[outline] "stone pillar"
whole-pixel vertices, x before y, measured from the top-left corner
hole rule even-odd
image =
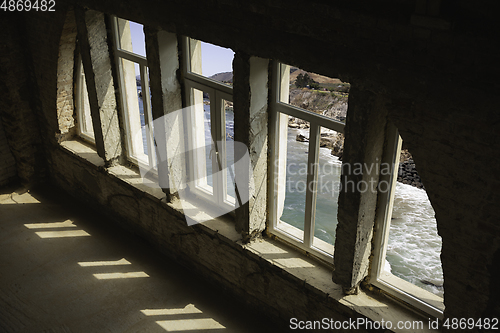
[[[247,146],[250,156],[251,169],[253,173],[253,182],[249,177],[249,170],[243,169],[235,169],[237,180],[247,179],[249,185],[245,187],[238,186],[240,197],[250,199],[236,210],[236,228],[238,232],[242,233],[244,241],[250,239],[264,230],[267,212],[267,172],[268,138],[268,98],[269,60],[256,57],[251,57],[243,53],[237,52],[233,61],[234,79],[234,96],[235,142],[241,142]],[[237,156],[240,152],[235,148],[235,161],[239,160],[242,156]]]
[[[71,11],[68,13],[64,24],[63,31],[59,46],[59,54],[57,70],[57,117],[59,128],[59,132],[62,138],[65,134],[75,132],[74,113],[74,106],[73,99],[76,92],[73,91],[74,85],[74,79],[75,65],[80,69],[80,64],[75,62],[76,32],[75,14]]]
[[[80,50],[87,83],[87,87],[97,152],[104,159],[107,166],[112,165],[122,157],[122,143],[119,122],[117,104],[115,96],[115,89],[112,72],[112,65],[107,34],[104,14],[102,13],[77,7],[75,10],[75,14],[77,25],[77,32]]]
[[[17,175],[23,184],[30,186],[39,182],[44,176],[46,172],[46,157],[42,144],[44,132],[40,130],[43,124],[37,114],[41,109],[40,92],[32,71],[33,67],[29,66],[32,56],[26,44],[26,36],[23,32],[23,21],[15,15],[4,15],[0,21],[0,28],[3,32],[1,42],[2,56],[0,56],[0,116],[8,147],[15,160]],[[7,160],[3,155],[0,159]],[[58,126],[54,126],[55,131]]]
[[[181,86],[177,76],[179,66],[177,34],[161,31],[157,31],[145,26],[146,49],[151,85],[155,143],[158,157],[158,170],[160,186],[167,195],[167,200],[170,200],[170,195],[185,187],[185,156],[183,118]]]
[[[342,188],[339,196],[338,221],[335,244],[333,281],[341,285],[347,294],[356,293],[359,285],[368,273],[377,200],[377,185],[379,181],[379,175],[375,166],[381,162],[383,152],[387,117],[386,111],[373,93],[358,90],[354,85],[350,92],[345,131],[345,145],[343,158],[341,182]],[[358,172],[360,166],[362,166],[362,172]]]

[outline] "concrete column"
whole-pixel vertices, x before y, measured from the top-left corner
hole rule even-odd
[[[114,83],[112,73],[112,66],[109,48],[104,14],[102,13],[77,7],[75,10],[75,14],[77,25],[77,32],[80,50],[87,83],[87,88],[94,132],[97,152],[105,161],[108,166],[113,164],[122,157],[122,145]]]
[[[347,294],[356,293],[360,283],[368,274],[370,256],[377,201],[377,186],[379,179],[379,174],[377,166],[381,162],[384,145],[387,114],[381,103],[373,93],[358,90],[354,85],[350,92],[345,131],[345,144],[341,176],[342,188],[339,198],[338,221],[335,244],[333,281],[341,285]]]
[[[178,46],[176,34],[160,31],[145,26],[146,49],[150,74],[152,98],[152,111],[154,122],[154,133],[158,159],[158,170],[160,185],[166,194],[168,201],[170,195],[185,187],[185,175],[184,118],[182,107],[181,85],[176,74],[179,69]]]
[[[233,62],[234,77],[233,81],[235,89],[233,97],[234,101],[235,127],[235,142],[240,142],[246,145],[250,154],[251,169],[253,173],[253,183],[249,177],[248,169],[235,169],[237,180],[248,179],[248,187],[238,186],[239,196],[250,199],[236,210],[236,228],[243,236],[244,241],[249,240],[264,230],[267,212],[267,166],[268,144],[268,98],[269,60],[251,56],[237,52]],[[235,161],[239,160],[238,152],[235,148]]]
[[[74,124],[74,109],[73,96],[75,95],[74,88],[74,79],[75,65],[79,68],[80,64],[75,63],[75,53],[76,27],[74,11],[68,12],[64,25],[62,36],[59,45],[59,54],[57,70],[57,118],[59,127],[60,139],[69,133],[75,132]]]

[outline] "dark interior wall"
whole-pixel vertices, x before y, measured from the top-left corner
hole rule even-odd
[[[25,43],[27,39],[26,28],[23,23],[25,17],[16,13],[11,13],[3,16],[0,25],[1,32],[0,47],[2,51],[0,57],[0,115],[8,144],[11,152],[16,162],[18,178],[24,183],[29,185],[37,183],[44,177],[46,166],[44,152],[40,135],[39,119],[43,119],[40,115],[41,108],[39,104],[38,91],[34,77],[34,67],[31,61],[31,49]]]
[[[369,91],[385,101],[383,105],[411,151],[436,213],[439,232],[443,239],[442,261],[445,278],[445,295],[446,317],[486,317],[497,305],[496,270],[500,245],[500,210],[499,171],[500,131],[498,94],[499,52],[498,23],[492,19],[492,1],[475,2],[472,9],[464,2],[458,2],[445,10],[443,16],[452,28],[441,30],[412,24],[414,1],[371,2],[239,1],[224,0],[214,1],[82,1],[75,3],[94,9],[261,57],[275,59],[349,82],[360,91]],[[56,105],[58,50],[67,2],[58,1],[56,13],[31,13],[1,21],[2,34],[0,42],[4,52],[0,57],[0,112],[10,148],[16,160],[20,178],[28,182],[40,179],[51,155],[43,153],[57,147],[56,136],[58,132]]]
[[[0,156],[3,156],[0,160],[0,186],[6,185],[14,181],[17,177],[17,172],[16,163],[9,146],[2,123],[1,118],[0,119]]]

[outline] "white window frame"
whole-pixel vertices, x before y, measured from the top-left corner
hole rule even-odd
[[[227,190],[227,166],[225,129],[226,125],[225,113],[223,100],[233,102],[233,88],[229,86],[191,71],[191,66],[193,53],[191,49],[191,39],[183,36],[183,70],[185,94],[185,106],[189,109],[186,129],[187,143],[189,152],[187,156],[188,162],[187,174],[191,192],[206,201],[212,203],[225,210],[230,211],[235,209],[236,199],[228,195]],[[193,93],[193,89],[208,93],[210,102],[210,118],[212,141],[212,189],[207,185],[206,162],[205,149],[199,147],[205,147],[204,124],[204,111],[199,109],[203,104],[194,104],[195,97]]]
[[[118,17],[112,15],[113,48],[118,75],[118,85],[120,90],[121,104],[123,109],[127,152],[127,158],[133,163],[142,168],[153,171],[153,174],[157,175],[157,166],[155,146],[153,135],[153,122],[150,93],[147,58],[129,51],[120,48],[120,39],[118,25]],[[132,124],[129,115],[130,110],[127,99],[127,90],[125,81],[125,77],[122,59],[128,60],[139,66],[141,82],[141,86],[146,132],[147,154],[143,153],[142,134],[140,148],[134,141],[132,130],[133,125],[137,126],[137,124]],[[135,69],[134,71],[134,81],[135,79]],[[143,126],[139,123],[139,127]]]
[[[76,92],[75,96],[76,98],[75,104],[77,117],[77,131],[79,136],[84,140],[95,145],[95,138],[93,130],[89,131],[86,127],[87,122],[87,116],[91,121],[91,127],[92,125],[92,119],[89,105],[88,109],[85,107],[86,99],[88,104],[88,94],[86,90],[85,75],[83,68],[83,65],[80,54],[77,58],[76,65],[78,68],[76,72],[76,81],[75,88]]]
[[[288,78],[282,79],[282,72],[289,70],[289,66],[278,62],[274,62],[272,76],[271,111],[270,142],[271,149],[270,168],[271,175],[269,196],[270,210],[270,222],[269,229],[271,233],[299,248],[314,255],[331,264],[333,263],[333,254],[326,250],[332,246],[316,237],[317,245],[325,243],[322,247],[313,245],[314,239],[316,200],[317,195],[316,191],[318,175],[317,165],[319,160],[320,134],[321,126],[344,134],[345,124],[325,116],[316,114],[307,110],[288,104]],[[288,115],[305,120],[310,123],[307,178],[304,228],[303,237],[301,230],[285,222],[280,221],[278,214],[278,207],[284,203],[284,193],[277,184],[279,177],[284,177],[283,165],[277,166],[280,162],[286,161],[286,134],[288,127]]]
[[[373,253],[372,266],[370,278],[370,283],[384,291],[388,294],[410,305],[415,308],[431,315],[437,318],[443,319],[444,306],[442,298],[431,293],[384,270],[387,246],[389,237],[390,224],[393,208],[393,204],[402,140],[396,127],[391,124],[388,130],[388,138],[387,148],[382,161],[393,168],[389,174],[384,174],[380,176],[380,182],[386,184],[390,184],[389,190],[384,192],[379,192],[374,241],[375,247]]]

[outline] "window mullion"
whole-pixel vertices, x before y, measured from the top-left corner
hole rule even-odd
[[[315,215],[317,191],[316,190],[317,186],[318,170],[317,170],[319,158],[319,147],[320,131],[321,127],[317,124],[311,122],[310,127],[309,147],[308,156],[306,199],[304,229],[304,243],[307,248],[310,248],[313,242],[315,221]]]
[[[147,59],[144,57],[133,53],[129,51],[119,49],[115,49],[115,52],[118,57],[126,59],[130,61],[138,63],[141,66],[147,66]]]
[[[205,91],[209,92],[210,108],[211,141],[212,146],[211,149],[212,175],[213,188],[213,192],[214,198],[217,203],[221,203],[220,188],[220,173],[219,154],[217,144],[219,140],[218,130],[219,126],[219,117],[218,113],[219,105],[215,90],[211,89],[204,88]]]
[[[191,175],[191,179],[195,185],[196,184],[203,179],[207,179],[206,170],[206,162],[204,149],[199,148],[204,147],[204,143],[202,145],[198,137],[198,133],[204,133],[204,114],[197,114],[198,105],[195,104],[195,93],[193,87],[186,81],[188,99],[191,110],[190,115],[191,116],[190,123],[194,131],[191,131],[189,135],[193,149],[190,155],[192,157],[190,170]]]
[[[333,130],[337,132],[343,133],[344,131],[345,124],[342,123],[333,119],[328,118],[322,115],[316,114],[312,112],[298,107],[293,105],[282,103],[284,102],[278,102],[275,106],[278,112],[284,113],[293,117],[299,118],[309,122],[313,122],[321,124],[321,126]]]
[[[113,43],[113,47],[114,53],[115,63],[117,67],[118,79],[118,85],[120,93],[120,98],[122,107],[122,111],[124,115],[125,134],[127,150],[127,154],[128,158],[132,158],[136,164],[138,161],[135,154],[134,140],[133,136],[131,123],[130,119],[129,108],[126,91],[125,72],[123,62],[123,58],[119,57],[117,52],[120,47],[120,40],[118,22],[119,19],[115,16],[112,17]]]

